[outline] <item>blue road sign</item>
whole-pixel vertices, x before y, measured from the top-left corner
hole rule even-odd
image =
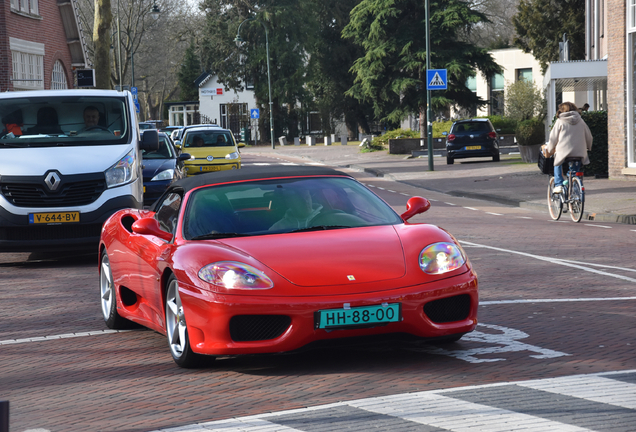
[[[135,104],[136,109],[136,113],[139,113],[140,111],[140,104],[135,100],[134,104]]]
[[[259,119],[260,115],[258,107],[250,110],[250,117],[253,119]]]
[[[433,69],[431,70],[427,70],[427,90],[447,90],[447,69]]]
[[[131,87],[130,90],[134,101],[137,102],[138,98],[138,91],[137,87]]]

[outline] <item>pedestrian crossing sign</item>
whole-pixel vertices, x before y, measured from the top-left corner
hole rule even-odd
[[[447,90],[447,69],[432,69],[427,71],[427,90]]]

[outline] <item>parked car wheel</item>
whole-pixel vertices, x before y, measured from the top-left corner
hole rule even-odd
[[[500,161],[500,155],[498,152],[497,155],[493,156],[493,161],[496,162]]]
[[[450,157],[447,157],[447,164],[450,165],[454,164],[454,159]]]

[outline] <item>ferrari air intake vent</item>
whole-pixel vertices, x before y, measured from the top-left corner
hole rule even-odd
[[[464,320],[469,316],[471,299],[467,293],[460,295],[432,301],[424,305],[424,311],[430,320],[436,323],[444,323]]]
[[[257,341],[273,339],[278,337],[285,332],[291,323],[291,317],[282,315],[241,315],[230,318],[230,334],[233,341],[238,342]]]

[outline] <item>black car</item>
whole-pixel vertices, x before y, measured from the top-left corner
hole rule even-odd
[[[455,159],[479,157],[492,157],[493,161],[500,161],[500,156],[498,143],[497,139],[498,135],[489,119],[468,119],[454,122],[449,133],[446,138],[447,164],[453,164]]]
[[[159,198],[170,184],[177,180],[185,177],[184,166],[184,161],[190,159],[190,154],[186,153],[179,154],[169,137],[163,132],[158,132],[159,146],[156,151],[142,151],[143,167],[143,186],[144,190],[143,197],[145,206],[151,205],[155,200]],[[142,138],[144,131],[140,131]]]

